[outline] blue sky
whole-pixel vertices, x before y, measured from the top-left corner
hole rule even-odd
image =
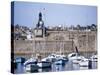
[[[42,12],[43,16],[43,18],[45,26],[50,26],[65,25],[65,26],[67,25],[68,26],[73,25],[75,26],[79,24],[83,26],[94,24],[97,24],[97,8],[96,6],[92,6],[78,5],[74,5],[62,4],[58,4],[42,3],[26,2],[14,2],[14,25],[16,25],[17,24],[26,26],[31,27],[35,27],[37,23],[38,19],[38,15],[40,11]]]

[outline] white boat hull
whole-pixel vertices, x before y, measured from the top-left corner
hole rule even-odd
[[[65,60],[61,59],[62,60],[58,60],[54,63],[57,65],[64,65],[65,64]]]
[[[41,61],[43,62],[38,62],[37,64],[40,68],[44,68],[51,67],[51,62],[45,62]]]
[[[38,68],[39,68],[37,64],[29,64],[25,66],[25,70],[26,72],[30,72],[38,70]]]
[[[97,62],[99,60],[95,58],[96,59],[89,59],[93,62]]]
[[[90,57],[90,60],[93,62],[97,62],[98,60],[98,56],[96,55],[92,55],[94,56]]]
[[[24,66],[28,64],[30,64],[37,63],[37,59],[33,58],[28,59],[26,62],[25,60]]]
[[[80,67],[88,67],[89,63],[88,61],[82,61],[79,63]]]
[[[73,64],[78,64],[82,61],[80,60],[73,60],[73,62],[72,60]]]

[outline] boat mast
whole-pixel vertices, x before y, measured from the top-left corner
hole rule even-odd
[[[71,39],[72,43],[72,48],[71,48],[74,53],[74,46],[73,48],[74,40],[73,42],[74,36],[73,31],[70,35],[70,31],[69,34],[69,39]]]
[[[45,57],[46,55],[46,39],[45,35],[46,35],[45,23],[44,22],[43,30],[43,34],[44,42],[43,43],[44,47],[43,45],[44,49],[45,54],[44,52]],[[43,8],[44,14],[44,20],[46,23],[46,17],[45,12],[45,8]]]

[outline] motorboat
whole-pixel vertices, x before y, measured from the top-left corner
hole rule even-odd
[[[25,61],[24,65],[25,71],[30,72],[32,72],[38,70],[39,66],[38,68],[37,61],[38,63],[37,59],[33,58],[28,59],[27,61]]]
[[[88,67],[89,65],[89,60],[85,58],[83,59],[79,62],[79,66],[82,67]]]
[[[26,66],[25,64],[25,68],[24,66],[26,72],[31,72],[38,71],[39,68],[37,64],[33,63],[30,64],[29,62]]]
[[[41,61],[36,64],[40,67],[38,68],[46,68],[51,67],[51,62],[47,61]]]
[[[88,66],[88,59],[83,56],[80,55],[76,53],[72,53],[68,55],[68,59],[70,60],[75,64],[79,64],[81,66]]]
[[[52,54],[47,57],[48,59],[48,61],[52,62],[56,61],[56,56],[58,55],[54,54]]]
[[[70,60],[74,60],[78,58],[78,53],[71,53],[69,54],[68,55],[68,59]]]
[[[71,61],[74,63],[72,64],[77,64],[81,62],[82,59],[78,59]]]
[[[37,64],[39,67],[40,68],[46,68],[51,67],[51,63],[47,57],[42,59],[41,58],[41,62],[40,60]]]
[[[65,65],[65,60],[61,59],[59,59],[54,62],[56,65]]]
[[[61,55],[57,55],[56,57],[56,61],[54,63],[57,65],[64,65],[68,60],[69,59],[65,57],[67,56]]]
[[[64,61],[68,61],[68,60],[67,56],[63,55],[58,55],[57,54],[56,59],[62,59]]]
[[[28,59],[26,62],[25,60],[24,66],[26,66],[28,64],[37,64],[37,62],[38,62],[36,58],[32,58]]]
[[[83,56],[77,56],[76,58],[71,61],[75,64],[77,64],[81,62],[81,61],[87,59]]]
[[[15,58],[14,62],[17,63],[24,63],[25,62],[25,58],[21,57],[16,57],[18,58]]]

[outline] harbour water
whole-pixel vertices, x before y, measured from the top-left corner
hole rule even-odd
[[[80,67],[79,64],[75,64],[71,62],[73,61],[68,61],[68,63],[67,61],[65,65],[55,65],[53,62],[51,68],[41,68],[33,72],[26,72],[25,69],[24,65],[22,63],[18,63],[17,66],[17,68],[16,68],[14,73],[16,74],[23,73],[33,73],[46,72],[54,72],[65,71],[69,71],[82,70],[88,70],[90,68],[86,67]],[[92,68],[90,69],[97,69],[97,62],[92,62]]]

